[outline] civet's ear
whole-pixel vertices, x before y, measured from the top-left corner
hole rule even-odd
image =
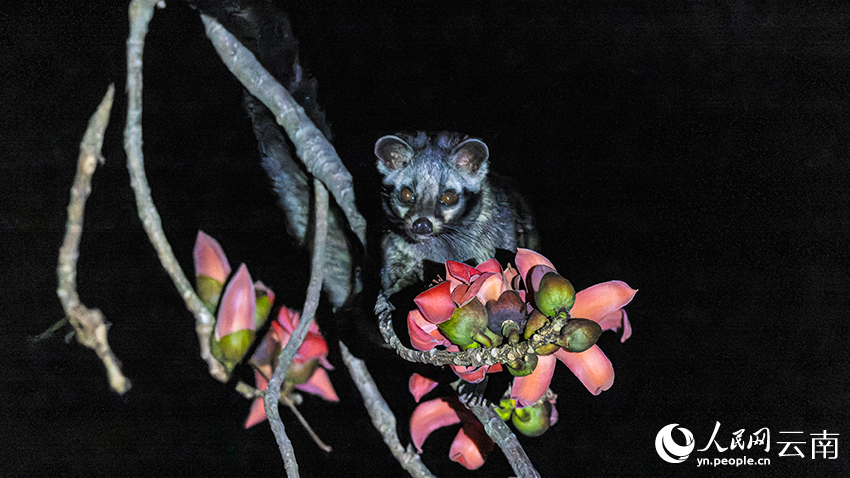
[[[486,144],[480,140],[476,139],[467,139],[458,145],[453,149],[451,154],[453,162],[458,169],[472,175],[478,172],[479,168],[488,160],[489,154],[489,150]]]
[[[451,153],[451,159],[457,169],[470,183],[469,185],[473,191],[478,189],[474,185],[484,179],[487,174],[489,168],[488,166],[489,150],[486,144],[480,140],[476,139],[467,139],[455,147]]]
[[[388,135],[381,138],[376,142],[374,152],[378,160],[378,168],[381,173],[385,175],[389,172],[403,168],[413,159],[413,149],[409,144],[397,136],[393,135]]]

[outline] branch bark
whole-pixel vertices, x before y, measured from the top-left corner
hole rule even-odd
[[[285,88],[256,60],[255,56],[219,23],[213,17],[203,14],[201,16],[208,36],[225,65],[251,94],[257,98],[273,112],[277,121],[284,129],[295,146],[297,155],[305,165],[309,173],[324,183],[347,218],[350,227],[362,244],[366,245],[366,222],[357,210],[354,200],[353,179],[330,143],[304,112],[303,108],[296,102]]]
[[[434,476],[425,466],[411,445],[405,449],[401,444],[397,434],[395,417],[386,402],[381,395],[364,362],[351,354],[344,343],[340,340],[339,344],[343,359],[362,397],[373,424],[382,436],[393,455],[410,475],[416,478],[428,478]]]
[[[478,384],[471,384],[467,382],[462,382],[458,390],[460,400],[476,417],[482,424],[486,432],[501,449],[519,478],[540,478],[539,474],[534,467],[515,435],[495,411],[492,406],[482,395],[486,380]]]
[[[96,112],[91,117],[87,129],[81,142],[76,173],[67,212],[66,233],[59,251],[57,270],[58,285],[57,293],[66,315],[76,333],[77,341],[95,352],[105,366],[110,387],[121,395],[131,388],[131,382],[122,374],[120,362],[110,348],[107,338],[107,326],[102,313],[97,309],[89,309],[81,303],[76,286],[77,263],[86,201],[91,191],[91,180],[98,163],[103,164],[104,160],[101,152],[105,130],[108,124],[114,96],[114,85],[110,85]]]
[[[294,478],[299,476],[297,463],[291,443],[285,433],[285,429],[279,414],[278,406],[281,387],[294,357],[308,332],[318,306],[322,285],[324,257],[327,233],[329,204],[328,192],[317,178],[314,182],[315,204],[315,236],[310,279],[307,292],[307,296],[299,322],[286,345],[281,351],[276,368],[269,382],[264,399],[266,413],[280,449],[288,476]]]
[[[196,295],[191,284],[183,272],[165,236],[159,215],[153,203],[144,168],[141,119],[142,113],[142,64],[144,40],[155,7],[161,4],[155,0],[132,0],[129,8],[130,34],[127,41],[127,81],[126,85],[128,100],[127,120],[124,135],[124,146],[127,156],[127,165],[136,200],[138,214],[163,267],[171,278],[187,307],[195,316],[201,356],[207,363],[210,375],[223,382],[227,382],[227,374],[223,365],[214,358],[210,350],[210,340],[214,327],[214,318]]]
[[[379,329],[386,343],[391,347],[404,359],[411,362],[424,363],[438,366],[447,365],[469,366],[476,367],[493,365],[497,363],[505,364],[530,354],[534,354],[536,349],[544,344],[553,343],[558,339],[558,333],[565,324],[568,317],[555,318],[547,325],[537,330],[533,336],[527,340],[514,344],[507,343],[498,347],[486,348],[474,348],[459,352],[450,352],[433,349],[426,351],[422,351],[411,349],[402,344],[393,328],[391,311],[384,311],[379,317]]]

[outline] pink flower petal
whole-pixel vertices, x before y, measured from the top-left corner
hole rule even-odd
[[[249,428],[267,419],[264,407],[264,402],[262,398],[257,398],[252,403],[248,416],[244,425],[244,428]],[[261,373],[256,370],[254,370],[256,388],[259,390],[266,390],[268,385],[268,381]]]
[[[297,356],[305,361],[315,358],[319,358],[326,357],[328,353],[328,345],[321,335],[307,332],[308,333],[298,350],[296,356]]]
[[[632,330],[626,311],[622,309],[619,309],[607,315],[601,320],[598,322],[603,331],[606,330],[612,330],[616,331],[621,328],[623,329],[621,340],[621,342],[624,342],[631,336]]]
[[[578,318],[585,318],[599,322],[603,320],[606,316],[620,309],[629,303],[638,291],[630,288],[624,281],[610,281],[594,285],[577,293],[575,299],[575,303],[570,312],[570,316]]]
[[[519,285],[518,280],[519,275],[518,271],[509,264],[502,273],[504,280],[506,290],[515,290],[519,289]]]
[[[528,249],[518,248],[515,260],[519,274],[525,281],[528,271],[533,267],[537,265],[545,265],[554,269],[555,269],[554,265],[546,258],[540,254],[534,251]]]
[[[260,344],[256,349],[250,361],[251,365],[258,369],[266,376],[271,376],[273,372],[272,361],[277,359],[281,349],[280,341],[281,333],[285,333],[277,322],[272,322],[271,327]]]
[[[211,278],[221,283],[225,283],[231,272],[231,269],[225,254],[217,241],[202,231],[199,230],[193,252],[196,275],[203,275]]]
[[[444,282],[432,287],[421,293],[413,300],[426,319],[434,324],[439,324],[449,319],[454,312],[455,306],[451,295],[450,282]]]
[[[437,387],[437,382],[421,375],[417,373],[411,375],[409,382],[409,390],[417,403],[426,394]]]
[[[551,407],[550,416],[550,427],[555,425],[557,422],[559,418],[559,414],[556,408],[555,400],[553,399],[554,400],[550,400]]]
[[[426,320],[419,310],[416,309],[409,312],[408,317],[408,331],[412,346],[418,350],[425,351],[430,350],[439,345],[448,345],[449,343],[434,324]]]
[[[292,310],[284,306],[279,310],[278,319],[277,321],[283,328],[287,333],[291,335],[297,325],[300,317],[300,313]]]
[[[321,397],[329,401],[338,402],[339,399],[331,383],[329,376],[324,368],[318,367],[311,376],[308,381],[302,384],[296,385],[296,388],[308,393],[310,393]]]
[[[464,263],[450,260],[445,262],[447,275],[463,283],[469,284],[475,277],[481,274],[481,271]]]
[[[215,329],[215,335],[216,341],[238,330],[254,330],[256,302],[255,290],[246,266],[242,264],[233,278],[228,284],[222,297]]]
[[[477,383],[482,381],[486,375],[488,368],[487,366],[474,367],[468,366],[463,366],[451,365],[452,369],[458,377],[467,382],[472,383]]]
[[[418,405],[411,416],[410,423],[411,439],[418,452],[422,453],[422,445],[429,435],[435,430],[439,428],[459,423],[460,419],[456,412],[445,399],[439,398],[424,402]]]
[[[482,272],[482,273],[487,272],[491,272],[499,274],[503,272],[500,263],[495,259],[490,259],[476,266],[476,269]]]
[[[553,355],[559,360],[567,366],[593,395],[597,395],[603,391],[607,390],[613,385],[614,379],[614,371],[611,362],[598,346],[594,345],[589,349],[584,352],[578,353],[571,353],[559,348]]]
[[[481,453],[474,441],[465,433],[462,427],[453,441],[449,452],[449,456],[451,460],[460,464],[470,470],[475,470],[481,467],[485,463],[485,458]]]
[[[487,281],[489,278],[501,284],[501,274],[492,273],[491,271],[480,275],[471,283],[459,301],[453,294],[453,300],[460,306],[464,306],[474,298],[479,295],[482,287]],[[482,301],[483,305],[487,301]],[[460,290],[459,286],[456,290]]]
[[[267,418],[264,407],[264,402],[262,398],[257,398],[253,400],[249,413],[244,424],[244,428],[247,429],[252,427],[266,420]]]
[[[482,304],[486,304],[490,300],[497,300],[505,288],[502,274],[490,273],[484,273],[476,282],[478,285],[475,295],[480,300]]]
[[[511,391],[511,398],[516,400],[518,409],[533,404],[543,396],[550,385],[554,372],[556,361],[554,355],[542,355],[538,357],[538,364],[534,371],[529,375],[522,377],[515,377]]]

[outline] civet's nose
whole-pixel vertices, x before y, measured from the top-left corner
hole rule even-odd
[[[430,235],[433,231],[433,226],[431,222],[428,218],[424,217],[419,217],[411,226],[411,231],[416,234],[423,235]]]

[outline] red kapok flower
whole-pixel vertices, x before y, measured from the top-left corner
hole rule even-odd
[[[327,359],[328,346],[314,321],[310,326],[308,333],[298,350],[286,375],[285,383],[305,392],[319,396],[329,401],[339,401],[326,370],[334,369]],[[299,321],[300,314],[282,306],[276,321],[272,322],[271,327],[251,358],[251,363],[255,370],[256,387],[264,391],[268,385],[268,379],[272,375],[282,348],[286,345]],[[263,399],[256,398],[244,427],[248,428],[266,419]]]

